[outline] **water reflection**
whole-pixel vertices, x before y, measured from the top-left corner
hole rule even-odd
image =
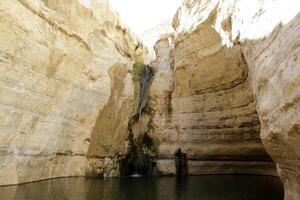
[[[57,179],[15,186],[4,187],[0,187],[0,199],[7,200],[98,200],[283,200],[283,189],[279,179],[273,177],[259,176],[243,176],[221,175],[211,175],[209,176],[177,177],[151,177],[111,179],[104,180],[96,179],[74,178]]]

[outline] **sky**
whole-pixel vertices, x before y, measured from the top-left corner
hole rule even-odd
[[[152,28],[158,24],[169,19],[172,19],[175,14],[177,9],[181,5],[182,0],[109,0],[112,6],[120,15],[122,20],[134,33],[139,34],[143,33],[144,31]]]

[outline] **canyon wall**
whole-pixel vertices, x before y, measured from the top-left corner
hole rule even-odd
[[[143,65],[135,64],[148,62],[147,50],[120,21],[106,0],[1,0],[0,5],[0,48],[0,185],[14,184],[57,177],[76,176],[117,176],[121,174],[120,161],[125,158],[130,145],[130,140],[137,142],[141,135],[144,143],[138,150],[147,152],[156,164],[156,173],[176,174],[175,153],[180,149],[187,158],[187,174],[239,173],[277,175],[274,160],[280,177],[284,184],[286,199],[296,200],[300,198],[300,123],[299,108],[300,84],[300,40],[300,5],[294,1],[288,4],[283,0],[270,1],[264,0],[243,1],[231,0],[185,0],[173,20],[174,33],[164,35],[155,45],[156,60],[153,64],[155,71],[142,117],[136,115],[139,90],[139,79]],[[144,141],[145,136],[150,137],[151,145]]]
[[[158,169],[164,174],[175,174],[175,152],[180,148],[186,155],[188,159],[187,165],[189,174],[247,173],[252,174],[267,174],[276,175],[275,165],[264,149],[260,137],[260,125],[256,110],[256,103],[253,97],[247,65],[239,48],[228,48],[221,44],[221,38],[208,22],[202,25],[196,30],[188,33],[180,38],[171,34],[163,36],[156,44],[157,60],[157,71],[150,91],[152,106],[156,112],[152,120],[155,130],[151,135],[159,141],[159,149],[157,163]]]
[[[155,60],[155,52],[154,48],[155,44],[159,38],[163,35],[168,33],[173,32],[172,21],[171,19],[163,22],[150,29],[144,31],[143,33],[138,35],[138,37],[142,40],[144,45],[148,47],[149,52],[149,56],[150,56],[152,60]]]
[[[158,125],[158,127],[169,127],[163,130],[165,137],[160,152],[170,154],[178,147],[182,147],[187,154],[195,158],[194,163],[199,163],[198,159],[219,159],[219,155],[226,155],[221,160],[240,158],[245,159],[257,160],[265,155],[258,136],[259,132],[265,148],[268,153],[277,164],[278,173],[284,184],[285,192],[285,199],[295,200],[300,198],[300,144],[300,106],[300,62],[299,58],[300,52],[299,44],[300,40],[300,3],[293,1],[275,0],[277,1],[257,0],[251,1],[185,0],[183,5],[178,11],[172,23],[175,29],[174,50],[175,62],[173,76],[174,84],[171,102],[171,120]],[[176,136],[169,139],[169,135],[176,135],[178,130],[184,134],[178,134],[182,143],[172,141]],[[200,143],[207,140],[205,144]],[[192,146],[197,143],[197,147]]]
[[[113,12],[106,0],[93,0],[89,1],[69,0],[0,0],[0,36],[1,40],[0,49],[0,157],[0,185],[14,184],[57,177],[74,176],[82,176],[92,167],[89,160],[98,156],[97,146],[99,134],[113,153],[125,152],[128,117],[131,113],[131,102],[133,98],[133,91],[131,71],[133,63],[137,61],[144,62],[147,51],[140,42],[136,40],[120,21],[118,16]],[[111,147],[110,141],[113,137],[119,140]],[[89,147],[90,154],[87,159],[86,155]],[[103,118],[107,124],[101,125]],[[119,112],[124,114],[116,117]]]

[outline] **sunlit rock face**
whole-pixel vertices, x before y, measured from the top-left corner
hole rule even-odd
[[[0,128],[0,185],[21,183],[56,177],[71,176],[82,176],[91,167],[87,161],[86,154],[90,145],[91,158],[99,156],[96,148],[100,132],[97,128],[102,127],[103,139],[108,145],[111,137],[118,138],[118,142],[109,150],[117,153],[124,151],[127,129],[123,129],[123,124],[128,122],[126,112],[132,112],[129,108],[133,93],[130,68],[135,61],[143,62],[146,55],[146,50],[120,22],[116,14],[112,11],[106,0],[92,0],[88,1],[70,0],[61,1],[55,0],[1,0],[0,5],[1,22],[0,27],[1,48],[0,57]],[[100,126],[96,121],[107,116],[107,126]],[[114,111],[124,112],[124,118],[115,116]],[[110,161],[108,157],[102,164],[109,165]],[[115,109],[107,111],[107,107],[112,107]],[[111,113],[103,115],[103,111]]]
[[[175,165],[175,158],[172,153],[169,154],[170,159],[162,159],[160,158],[163,153],[161,150],[161,148],[167,135],[162,133],[168,129],[168,125],[170,124],[170,114],[172,110],[171,99],[172,101],[173,85],[173,69],[174,65],[173,52],[173,34],[166,34],[155,44],[156,58],[155,66],[156,70],[155,75],[151,85],[149,94],[151,101],[151,105],[155,112],[152,118],[152,125],[154,128],[150,135],[154,138],[159,141],[158,146],[159,147],[158,152],[159,157],[156,161],[157,165],[159,171],[165,174],[175,174],[176,170]],[[169,136],[173,138],[173,136]]]
[[[277,164],[278,173],[284,184],[286,199],[300,199],[300,114],[300,106],[299,102],[300,90],[300,62],[299,58],[300,26],[300,3],[295,1],[287,2],[283,0],[271,1],[238,1],[230,0],[226,1],[186,0],[174,19],[173,24],[176,30],[175,43],[174,93],[172,102],[173,112],[182,117],[178,122],[177,130],[181,130],[187,118],[194,115],[198,123],[197,129],[192,145],[198,142],[197,138],[203,135],[207,138],[216,136],[217,131],[220,136],[217,142],[225,140],[222,145],[231,144],[221,148],[228,155],[247,155],[242,146],[263,154],[263,149],[259,141],[258,134],[260,129],[255,110],[255,103],[261,127],[260,135],[266,150]],[[186,153],[191,149],[199,149],[197,154],[200,155],[207,151],[208,147],[216,147],[205,140],[205,144],[198,144],[196,148],[191,148],[185,143],[180,145],[185,147]],[[183,137],[185,132],[189,133],[189,141],[193,135],[189,128],[179,131],[178,135]],[[213,134],[203,134],[205,129],[216,133]],[[226,140],[235,136],[233,141]],[[245,132],[249,127],[252,132]],[[209,152],[216,152],[217,148]],[[206,121],[205,126],[200,124]]]
[[[152,60],[155,60],[155,56],[156,56],[154,49],[154,47],[156,43],[156,41],[158,41],[162,35],[170,33],[174,32],[173,31],[172,23],[171,21],[173,20],[167,20],[163,22],[152,28],[148,30],[146,30],[141,34],[137,36],[143,41],[143,44],[147,46],[149,50],[149,54]]]
[[[275,174],[275,165],[265,151],[259,136],[260,125],[255,106],[256,105],[251,89],[248,68],[239,48],[228,48],[221,44],[221,38],[209,24],[202,26],[194,32],[189,33],[179,41],[172,35],[167,35],[161,38],[156,44],[157,60],[157,72],[152,84],[150,94],[155,114],[153,121],[155,129],[153,136],[159,139],[159,153],[157,163],[159,170],[165,174],[175,174],[174,153],[180,148],[188,156],[188,174],[197,174],[234,173]]]
[[[285,186],[286,199],[300,199],[300,109],[299,105],[300,87],[299,49],[300,31],[299,3],[280,0],[273,1],[261,0],[244,1],[228,0],[185,0],[183,5],[178,11],[173,21],[175,33],[164,35],[155,45],[156,61],[153,66],[156,70],[149,92],[150,112],[144,115],[131,127],[134,138],[147,132],[153,141],[153,158],[156,163],[157,173],[172,174],[176,173],[175,153],[181,151],[188,160],[184,174],[246,173],[276,175],[275,165],[266,152],[275,160],[279,174]],[[105,0],[0,0],[0,7],[0,48],[0,128],[0,185],[13,184],[65,176],[120,176],[120,159],[125,157],[128,149],[128,125],[136,107],[133,76],[133,62],[147,63],[147,51],[124,26]]]

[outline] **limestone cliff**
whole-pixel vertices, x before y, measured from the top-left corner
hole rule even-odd
[[[93,0],[89,1],[69,0],[1,0],[0,5],[0,39],[0,111],[0,185],[21,183],[56,177],[73,176],[81,176],[85,174],[85,170],[91,167],[86,157],[86,152],[90,149],[90,157],[100,156],[96,145],[99,141],[99,134],[103,133],[102,138],[113,153],[124,152],[128,130],[122,126],[127,122],[131,112],[131,102],[133,98],[133,88],[131,78],[132,64],[136,61],[143,62],[146,57],[146,49],[134,37],[119,20],[118,16],[112,11],[106,0]],[[119,138],[114,146],[110,146],[110,138]],[[114,115],[121,112],[125,116],[119,116]],[[101,122],[105,118],[105,125]]]
[[[137,114],[140,78],[148,58],[147,50],[121,22],[106,0],[0,0],[0,7],[0,140],[0,185],[15,184],[57,177],[76,176],[117,176],[123,173],[122,164],[130,168],[136,164],[147,167],[146,173],[178,174],[177,160],[182,157],[187,167],[181,172],[185,174],[243,173],[277,175],[274,160],[285,187],[286,200],[300,199],[300,123],[300,97],[300,49],[300,5],[294,1],[288,3],[283,0],[270,1],[266,0],[241,1],[235,0],[184,0],[173,21],[174,32],[163,36],[155,45],[156,57],[154,79],[148,81],[143,91],[149,91],[149,95],[144,95],[144,105]],[[139,163],[136,158],[148,161]],[[127,173],[137,172],[129,169]]]
[[[241,173],[268,174],[275,174],[275,165],[265,151],[260,138],[260,125],[255,107],[256,103],[253,97],[247,65],[239,48],[227,48],[221,44],[221,39],[217,33],[210,25],[202,25],[197,31],[188,33],[179,40],[171,35],[167,35],[156,43],[157,61],[157,70],[150,92],[153,108],[156,112],[153,118],[154,131],[152,136],[159,139],[158,169],[165,174],[175,174],[174,154],[179,147],[187,155],[188,161],[188,174]]]
[[[155,59],[155,55],[154,46],[156,42],[162,35],[173,32],[172,24],[172,20],[171,19],[163,22],[150,29],[143,32],[142,34],[138,35],[138,36],[143,42],[143,44],[147,46],[149,50],[149,55],[154,61]]]
[[[204,130],[213,131],[215,134],[206,134],[205,141],[214,136],[220,135],[219,140],[233,145],[221,149],[227,154],[231,156],[244,152],[243,155],[262,155],[263,150],[258,137],[259,130],[265,149],[277,164],[279,175],[284,184],[285,190],[285,199],[295,200],[300,198],[300,131],[299,127],[300,115],[299,99],[300,93],[300,62],[299,58],[300,26],[300,3],[293,1],[275,0],[277,1],[257,0],[251,1],[185,0],[173,21],[176,32],[174,44],[175,54],[174,90],[172,104],[174,116],[185,116],[178,120],[179,128],[187,124],[186,119],[194,115],[200,125],[194,126],[198,134],[193,142],[197,142]],[[189,141],[193,135],[188,126],[185,130],[189,135]],[[255,107],[255,101],[261,127],[256,116]],[[199,154],[203,153],[202,147],[198,144]],[[255,151],[243,151],[244,146]],[[210,126],[201,125],[204,119]],[[218,148],[213,148],[211,152],[217,152]],[[209,143],[202,146],[209,147]]]

